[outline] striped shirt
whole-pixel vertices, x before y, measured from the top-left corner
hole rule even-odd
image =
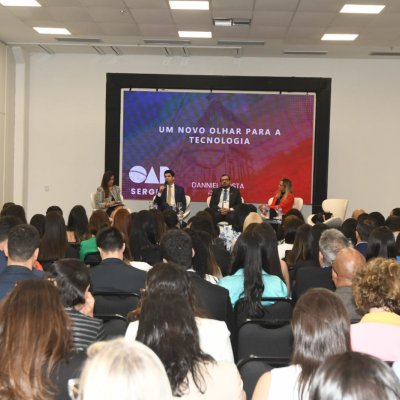
[[[69,316],[72,322],[72,327],[73,339],[74,345],[77,350],[86,350],[92,343],[106,339],[102,320],[95,318],[90,317],[83,314],[76,310],[72,307],[68,307],[64,309]]]

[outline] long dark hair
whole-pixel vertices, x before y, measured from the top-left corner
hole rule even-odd
[[[89,230],[88,226],[89,224],[88,219],[85,208],[81,205],[75,205],[71,210],[68,219],[68,230],[74,232],[75,234],[76,241],[79,242],[88,238],[89,234]]]
[[[137,340],[143,343],[156,353],[164,365],[171,385],[174,396],[180,396],[186,393],[189,387],[188,375],[191,375],[196,386],[201,393],[205,393],[206,387],[201,367],[205,363],[214,361],[212,357],[202,352],[200,348],[198,330],[192,309],[186,298],[179,294],[166,293],[162,290],[150,296],[146,296],[142,306],[142,310],[139,321]]]
[[[106,198],[109,197],[110,192],[109,190],[108,183],[113,176],[115,177],[114,173],[112,171],[108,170],[104,172],[101,183],[101,187],[103,188],[105,195]]]
[[[371,232],[368,241],[366,252],[366,259],[367,261],[374,257],[395,258],[396,256],[396,252],[395,239],[392,231],[387,227],[375,227]]]
[[[292,250],[291,250],[286,258],[286,260],[288,267],[292,267],[296,264],[305,261],[312,260],[313,250],[313,241],[312,230],[311,226],[307,224],[304,224],[298,228],[295,238]]]
[[[6,297],[0,308],[0,344],[1,348],[0,357],[0,397],[9,399],[34,400],[41,400],[50,398],[54,396],[50,375],[57,363],[68,358],[72,350],[72,345],[71,325],[69,319],[65,313],[57,290],[53,283],[45,280],[27,280],[17,284],[10,294]]]
[[[45,231],[43,236],[41,239],[39,249],[39,259],[44,260],[58,259],[65,257],[67,249],[68,244],[67,239],[65,222],[63,216],[57,212],[53,211],[46,214],[45,227]]]
[[[292,325],[294,340],[294,348],[292,358],[292,363],[301,366],[301,372],[299,378],[299,397],[302,398],[306,386],[320,364],[332,355],[343,353],[350,350],[350,320],[346,309],[342,301],[339,297],[329,290],[321,288],[309,289],[303,296],[302,294],[295,307],[292,320]]]

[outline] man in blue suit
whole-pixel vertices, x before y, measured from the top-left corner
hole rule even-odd
[[[162,211],[166,209],[176,207],[177,203],[182,203],[182,211],[184,212],[186,209],[186,200],[184,188],[175,184],[175,172],[171,170],[167,170],[164,172],[165,184],[161,185],[157,194],[155,197],[154,202],[157,205],[158,209]]]

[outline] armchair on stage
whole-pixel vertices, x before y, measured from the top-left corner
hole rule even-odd
[[[340,227],[345,217],[348,205],[349,199],[327,199],[322,202],[322,208],[324,212],[328,212],[332,213],[332,217],[324,222],[326,224],[331,228],[335,228]],[[314,225],[312,219],[315,214],[311,214],[307,219],[307,224]]]

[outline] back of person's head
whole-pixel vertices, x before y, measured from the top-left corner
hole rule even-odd
[[[85,293],[90,283],[90,273],[88,268],[82,261],[75,259],[70,259],[66,258],[54,262],[46,273],[46,277],[55,281],[59,293],[64,306],[69,307],[79,304],[85,304]]]
[[[4,216],[13,216],[18,218],[23,224],[27,224],[27,221],[25,211],[23,207],[22,206],[13,204],[9,206],[2,210],[1,214],[2,218]]]
[[[312,227],[307,224],[303,224],[296,230],[295,238],[292,249],[286,257],[286,261],[289,267],[293,266],[297,263],[312,260],[313,250],[313,244]]]
[[[22,224],[22,221],[18,218],[14,216],[3,216],[5,217],[0,217],[0,242],[7,240],[9,232],[12,228],[20,224]]]
[[[169,380],[164,367],[157,355],[148,347],[137,341],[131,343],[122,338],[104,342],[99,342],[94,344],[88,349],[89,357],[82,372],[80,380],[80,400],[108,400],[114,398],[118,395],[118,400],[171,400],[172,396]]]
[[[39,246],[40,239],[39,234],[36,228],[30,225],[25,224],[21,224],[13,227],[8,233],[8,257],[14,261],[23,262],[27,261],[33,256],[35,251]]]
[[[40,237],[43,237],[45,230],[45,223],[46,219],[45,215],[41,214],[36,214],[34,215],[33,215],[29,223],[29,224],[33,226],[38,230]]]
[[[400,216],[392,215],[393,216],[389,216],[386,220],[386,225],[392,232],[396,232],[400,231]]]
[[[371,231],[376,227],[377,227],[377,223],[375,219],[370,217],[369,214],[364,214],[359,217],[357,221],[356,231],[358,234],[361,241],[363,241],[368,242]]]
[[[65,257],[66,252],[68,244],[67,239],[66,228],[64,219],[62,215],[56,211],[52,211],[46,214],[45,227],[45,231],[40,243],[40,251],[39,255],[40,259],[55,259]]]
[[[237,232],[242,232],[243,230],[243,225],[246,218],[250,213],[251,212],[257,212],[257,210],[255,206],[251,204],[245,203],[241,203],[243,204],[238,205],[234,211],[233,213],[232,226],[233,230]]]
[[[142,305],[137,336],[137,340],[143,343],[153,350],[161,360],[167,372],[173,393],[177,397],[187,391],[188,373],[191,375],[198,389],[202,392],[206,391],[205,383],[201,371],[201,364],[205,361],[212,361],[211,357],[203,353],[200,348],[198,331],[192,308],[186,298],[179,294],[168,294],[161,292],[145,298]]]
[[[303,215],[300,210],[293,208],[292,208],[285,214],[285,218],[290,216],[294,216],[298,218],[298,219],[302,221],[302,223],[305,223],[305,220]]]
[[[299,219],[295,216],[286,216],[286,217],[283,222],[282,226],[285,242],[285,243],[292,244],[294,243],[296,233],[299,227],[303,225],[305,223]]]
[[[160,226],[155,214],[152,213],[148,210],[140,210],[136,215],[133,221],[129,238],[130,249],[135,260],[140,260],[141,258],[143,249],[148,248],[154,247],[159,243],[160,237]]]
[[[63,216],[63,212],[62,209],[58,206],[56,205],[52,205],[54,206],[49,206],[46,211],[46,215],[50,213],[51,212],[56,212],[60,214],[62,216]]]
[[[124,239],[121,233],[116,227],[110,227],[100,230],[96,236],[97,246],[102,249],[105,253],[117,251],[122,249],[124,244]]]
[[[351,287],[353,279],[358,270],[364,267],[366,263],[366,260],[362,253],[352,247],[344,248],[337,253],[335,261],[333,263],[332,277],[336,287]]]
[[[101,210],[95,210],[92,214],[89,219],[89,232],[93,235],[95,235],[102,229],[110,226],[111,224],[109,217],[105,211]]]
[[[207,232],[214,238],[216,237],[215,230],[212,219],[211,218],[211,214],[208,213],[203,211],[201,215],[200,212],[193,217],[189,220],[188,224],[192,230],[197,231],[203,231]]]
[[[163,211],[163,215],[164,219],[167,229],[177,228],[178,223],[178,221],[179,223],[177,214],[174,210],[170,209],[166,209]]]
[[[366,251],[366,259],[368,260],[375,257],[395,258],[396,254],[395,239],[392,231],[387,227],[383,226],[381,227],[377,227],[370,232],[367,248]]]
[[[376,222],[376,226],[385,226],[385,217],[382,215],[383,214],[377,211],[375,211],[370,213],[369,214],[370,218],[374,219]]]
[[[339,399],[354,400],[376,399],[383,400],[396,400],[400,399],[400,381],[391,368],[384,362],[373,356],[361,353],[353,352],[348,352],[330,357],[317,370],[311,381],[309,400],[335,400]]]
[[[213,238],[215,238],[219,236],[219,229],[214,212],[209,206],[202,211],[199,212],[195,215],[202,216],[204,212],[204,217],[207,213],[208,215],[208,217],[212,223],[214,233],[210,232],[208,233],[212,234]]]
[[[337,254],[341,249],[349,246],[349,242],[347,238],[338,229],[332,228],[324,231],[321,235],[319,242],[319,248],[322,255],[323,259],[326,264],[331,265],[335,259]]]
[[[78,240],[85,236],[88,232],[88,227],[89,223],[85,208],[81,205],[75,205],[71,210],[69,214],[68,221],[67,225],[69,230],[75,231]]]
[[[57,290],[53,283],[46,280],[27,280],[18,283],[5,299],[0,308],[0,344],[1,348],[0,357],[0,397],[10,399],[42,399],[53,398],[54,394],[51,390],[50,373],[58,362],[66,358],[72,349],[72,339],[69,319],[65,313]]]
[[[304,387],[320,364],[330,356],[337,354],[343,353],[350,350],[350,322],[347,311],[341,299],[335,294],[327,289],[319,288],[309,289],[309,290],[299,298],[294,309],[292,321],[292,325],[294,341],[293,344],[294,348],[292,358],[292,363],[300,365],[302,370],[300,377],[300,391],[304,391]]]
[[[355,303],[359,309],[365,313],[370,311],[371,308],[376,308],[385,309],[395,313],[400,314],[400,265],[395,260],[378,257],[372,259],[362,268],[358,270],[353,280],[353,295]]]
[[[0,217],[2,217],[4,212],[5,212],[6,209],[16,204],[13,202],[5,202],[2,207],[1,211],[0,212]]]
[[[175,263],[186,269],[190,268],[192,265],[192,240],[190,236],[185,232],[181,230],[169,230],[162,236],[160,245],[162,257],[169,262]]]
[[[245,231],[250,224],[259,224],[263,223],[262,217],[256,212],[250,212],[245,219],[243,225],[243,232]]]
[[[400,216],[400,208],[395,208],[391,210],[390,215],[399,216]]]
[[[341,227],[340,230],[346,237],[346,238],[350,240],[353,245],[356,245],[357,241],[356,234],[355,235],[357,225],[357,221],[356,220],[352,218],[348,218],[343,222]]]

